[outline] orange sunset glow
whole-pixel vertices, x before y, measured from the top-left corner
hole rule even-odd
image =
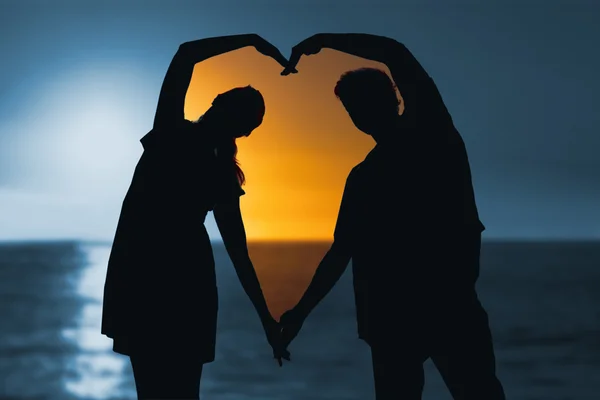
[[[363,67],[378,67],[389,73],[385,65],[326,49],[315,55],[301,59],[297,69],[300,73],[284,77],[280,76],[281,66],[272,59],[264,56],[251,47],[197,63],[186,98],[185,117],[191,120],[196,119],[209,108],[215,96],[234,87],[251,84],[263,94],[266,104],[266,114],[262,125],[254,131],[250,137],[238,140],[239,151],[238,157],[247,179],[244,188],[247,194],[241,198],[242,208],[248,239],[257,241],[268,240],[290,241],[297,240],[331,240],[346,178],[351,168],[362,160],[374,145],[372,138],[357,130],[352,123],[342,105],[333,93],[334,86],[342,73],[348,70]]]

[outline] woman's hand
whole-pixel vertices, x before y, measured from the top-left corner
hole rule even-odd
[[[287,59],[283,55],[278,48],[273,45],[269,42],[257,34],[254,40],[254,46],[258,52],[264,55],[272,58],[285,68],[289,63]],[[291,74],[299,72],[294,68],[290,69]]]

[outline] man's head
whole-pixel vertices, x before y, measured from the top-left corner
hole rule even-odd
[[[384,71],[373,68],[363,68],[343,73],[334,90],[335,95],[340,99],[356,127],[367,134],[374,136],[380,136],[387,133],[398,117],[400,103],[397,96],[394,83]]]
[[[220,94],[213,100],[212,105],[208,111],[204,114],[203,118],[213,126],[214,126],[223,139],[236,138],[244,136],[249,136],[251,132],[261,124],[265,113],[265,103],[262,94],[257,90],[251,86],[235,88]]]

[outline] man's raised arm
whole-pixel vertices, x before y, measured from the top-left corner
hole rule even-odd
[[[385,64],[388,68],[404,100],[404,116],[413,116],[419,113],[427,114],[429,118],[434,117],[430,114],[440,112],[447,113],[441,97],[432,79],[419,62],[405,45],[394,39],[387,37],[369,34],[357,33],[319,33],[307,39],[296,46],[290,58],[290,66],[295,67],[301,55],[306,54],[314,54],[323,48],[329,48],[356,56]]]

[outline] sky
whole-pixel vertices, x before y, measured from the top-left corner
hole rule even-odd
[[[142,150],[139,139],[150,129],[162,80],[172,56],[181,43],[205,37],[256,32],[288,54],[293,45],[318,32],[362,32],[389,36],[405,44],[414,53],[437,84],[468,149],[480,215],[487,228],[485,238],[516,239],[600,239],[600,158],[595,155],[600,146],[598,102],[600,59],[593,39],[600,37],[600,6],[591,0],[453,1],[362,1],[306,0],[294,2],[264,0],[248,1],[79,1],[3,0],[0,9],[0,240],[47,239],[112,240],[122,201]],[[331,240],[346,175],[375,144],[355,128],[332,91],[339,74],[356,67],[381,65],[330,50],[300,60],[298,74],[281,78],[278,64],[247,47],[197,64],[186,101],[186,118],[195,119],[205,111],[217,94],[236,86],[251,84],[264,94],[267,110],[264,122],[250,137],[239,141],[239,159],[248,179],[241,207],[250,240]],[[211,215],[206,222],[212,239],[220,238]]]

